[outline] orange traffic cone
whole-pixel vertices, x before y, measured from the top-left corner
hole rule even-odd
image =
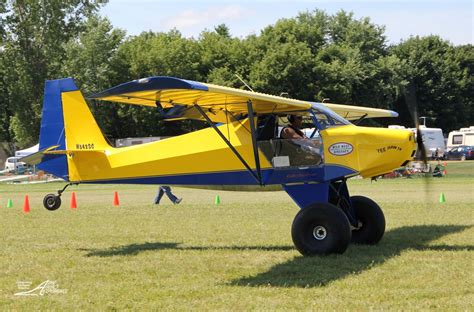
[[[72,209],[76,209],[77,207],[75,192],[73,192],[71,193],[71,197],[70,208]]]
[[[114,192],[114,196],[113,205],[115,206],[119,206],[119,199],[117,191]]]
[[[28,213],[30,212],[30,208],[28,195],[26,195],[24,200],[23,211],[24,213]]]

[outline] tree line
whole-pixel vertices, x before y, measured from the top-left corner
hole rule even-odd
[[[328,98],[331,102],[391,109],[400,113],[398,120],[382,120],[379,125],[400,124],[411,127],[415,124],[405,103],[404,90],[408,84],[414,84],[418,106],[418,115],[428,117],[428,126],[441,128],[446,132],[473,124],[474,66],[474,49],[472,44],[456,46],[438,36],[412,37],[395,44],[387,44],[383,26],[372,23],[369,18],[356,19],[351,12],[340,11],[332,15],[318,9],[299,13],[296,17],[281,19],[263,29],[260,33],[238,38],[231,35],[231,30],[224,24],[202,31],[197,38],[186,38],[177,30],[162,32],[147,31],[135,36],[127,36],[126,32],[113,26],[108,19],[99,15],[98,10],[107,1],[73,0],[60,1],[8,0],[0,3],[0,142],[14,142],[22,148],[38,142],[45,79],[73,77],[85,96],[134,79],[156,75],[177,77],[239,88],[245,88],[236,75],[241,76],[256,91],[278,95],[286,91],[290,97],[304,100],[317,101]],[[157,110],[144,107],[89,101],[90,106],[103,131],[108,138],[172,135],[195,129],[200,126],[191,120],[172,125],[162,120]]]

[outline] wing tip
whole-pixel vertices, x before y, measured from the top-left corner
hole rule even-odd
[[[390,116],[391,117],[399,117],[399,113],[395,112],[396,111],[389,110]]]

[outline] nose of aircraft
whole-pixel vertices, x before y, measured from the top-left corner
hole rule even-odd
[[[347,167],[356,171],[365,178],[378,176],[393,171],[393,170],[406,165],[409,161],[413,160],[416,150],[416,144],[413,133],[409,130],[403,129],[392,129],[382,128],[360,127],[352,125],[334,127],[325,130],[321,133],[325,147],[325,163]]]
[[[357,144],[359,151],[358,155],[360,175],[364,177],[372,177],[393,171],[393,170],[406,165],[409,161],[413,160],[416,150],[416,144],[413,133],[409,130],[401,129],[391,129],[375,128],[357,127],[359,131],[359,135],[357,135]]]

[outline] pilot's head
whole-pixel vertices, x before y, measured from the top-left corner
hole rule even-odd
[[[301,127],[302,123],[302,121],[303,117],[298,115],[291,114],[287,116],[287,118],[290,124],[296,127]]]

